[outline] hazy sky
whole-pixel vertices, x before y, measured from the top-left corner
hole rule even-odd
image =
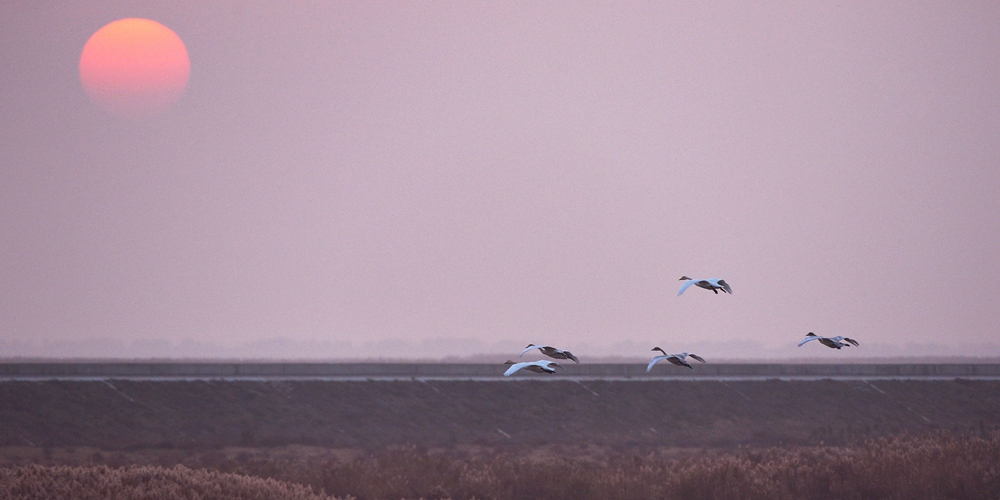
[[[549,343],[589,356],[607,353],[646,356],[653,345],[715,357],[737,355],[743,341],[750,356],[873,356],[907,354],[1000,355],[1000,5],[996,2],[802,2],[772,3],[632,2],[163,2],[92,1],[84,2],[4,2],[0,19],[0,355],[325,357],[466,355],[481,352],[516,352],[527,343]],[[184,96],[166,113],[146,120],[115,118],[94,107],[80,85],[78,63],[84,43],[100,26],[123,17],[146,17],[163,23],[184,39],[192,64]],[[795,344],[807,332],[856,337],[863,346],[842,352]],[[722,296],[694,288],[677,297],[680,275],[726,278],[736,293]]]

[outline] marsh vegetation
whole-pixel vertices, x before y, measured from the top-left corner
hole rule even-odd
[[[9,449],[0,473],[0,498],[34,499],[65,498],[194,498],[226,500],[232,498],[314,499],[325,498],[392,499],[648,499],[652,498],[679,499],[883,499],[996,498],[1000,491],[1000,433],[956,436],[945,431],[924,434],[883,437],[848,446],[771,447],[728,450],[650,450],[644,453],[623,453],[610,450],[592,450],[585,456],[557,456],[558,448],[539,453],[513,453],[501,450],[428,450],[412,447],[349,453],[302,449],[251,449],[203,451],[151,450],[110,453],[51,453],[49,457],[11,457]]]

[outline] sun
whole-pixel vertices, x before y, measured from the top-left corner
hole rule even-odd
[[[190,61],[186,47],[178,35],[169,28],[153,20],[137,18],[126,18],[109,23],[93,34],[83,48],[79,65],[81,82],[90,99],[100,108],[114,115],[130,117],[145,117],[163,112],[179,99],[187,85],[190,72]]]

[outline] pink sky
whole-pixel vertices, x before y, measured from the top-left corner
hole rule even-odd
[[[31,1],[4,6],[0,21],[0,356],[439,357],[491,352],[516,353],[529,342],[554,344],[586,357],[607,354],[647,356],[652,345],[714,357],[887,356],[910,354],[1000,355],[1000,29],[1000,4],[993,2],[698,3],[441,2],[93,2],[45,5]],[[122,17],[147,17],[171,27],[185,42],[192,62],[188,91],[174,107],[158,117],[139,121],[110,117],[90,103],[79,82],[77,63],[84,43],[102,25]],[[796,344],[807,331],[858,338],[862,347],[841,352]],[[680,275],[726,278],[736,292],[729,297],[694,288],[677,297]]]

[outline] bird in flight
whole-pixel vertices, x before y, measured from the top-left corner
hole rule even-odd
[[[679,295],[683,294],[686,289],[693,285],[712,291],[717,295],[720,289],[725,293],[732,294],[733,292],[729,284],[725,282],[725,280],[716,278],[706,279],[694,279],[687,276],[683,276],[679,279],[686,282],[681,285],[678,294]]]
[[[702,363],[707,363],[704,359],[695,354],[684,352],[677,354],[669,354],[659,347],[654,347],[651,351],[658,351],[663,354],[653,357],[647,367],[647,372],[651,371],[654,365],[661,361],[665,360],[677,366],[683,366],[692,369],[694,368],[685,360],[688,356]]]
[[[569,359],[579,364],[578,358],[569,351],[559,349],[546,345],[541,345],[529,344],[522,352],[519,357],[523,356],[526,353],[534,349],[538,349],[543,354],[554,359]]]
[[[804,339],[797,345],[800,347],[806,343],[814,340],[818,340],[822,344],[830,348],[841,349],[842,347],[859,346],[859,344],[856,340],[842,336],[830,337],[825,337],[819,336],[812,332],[809,332]]]
[[[504,363],[511,366],[503,375],[507,377],[522,369],[524,369],[538,373],[547,373],[552,374],[556,372],[554,368],[562,366],[552,361],[542,360],[531,362],[516,362],[509,360]]]

